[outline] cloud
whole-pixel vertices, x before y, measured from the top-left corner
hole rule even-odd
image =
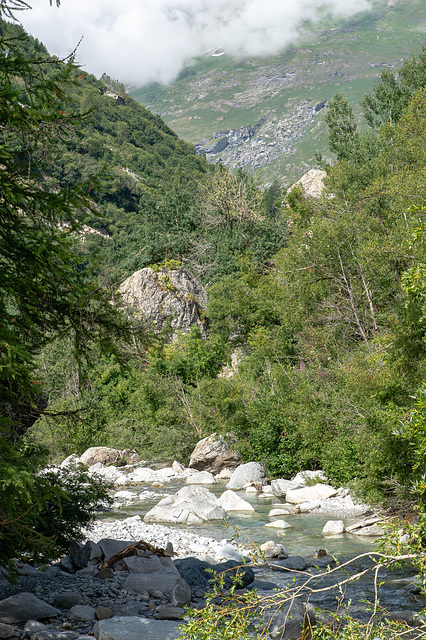
[[[371,8],[372,0],[62,0],[60,8],[49,6],[48,0],[33,0],[32,10],[19,15],[25,29],[44,43],[51,53],[64,57],[72,51],[83,36],[77,55],[77,61],[83,68],[99,77],[103,72],[125,83],[140,86],[151,81],[166,83],[173,81],[179,72],[191,59],[207,50],[221,46],[230,55],[247,56],[268,55],[279,51],[296,40],[305,20],[317,20],[320,13],[326,11],[336,17],[347,17]]]

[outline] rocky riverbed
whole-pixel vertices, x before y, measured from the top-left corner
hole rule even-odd
[[[166,468],[151,468],[137,461],[120,468],[103,461],[88,465],[90,471],[114,482],[115,511],[102,515],[86,533],[85,544],[73,543],[69,555],[43,571],[25,564],[18,565],[19,581],[11,586],[5,576],[0,578],[0,638],[12,637],[39,640],[89,640],[93,635],[101,640],[165,639],[180,637],[179,627],[186,618],[186,607],[203,608],[213,571],[225,575],[225,588],[236,575],[242,591],[256,589],[262,596],[264,612],[268,610],[268,638],[296,638],[305,617],[315,622],[315,607],[335,611],[337,593],[333,585],[372,566],[370,543],[364,547],[367,553],[346,565],[350,554],[344,552],[345,541],[381,535],[380,516],[367,511],[368,507],[354,501],[347,490],[332,488],[318,472],[306,472],[290,481],[282,479],[268,484],[260,464],[236,465],[234,470],[216,469],[217,473],[184,468],[178,463]],[[414,617],[425,605],[413,577],[401,572],[390,575],[380,572],[376,579],[385,581],[379,590],[380,603],[396,619],[404,619],[418,629],[423,619]],[[213,511],[206,509],[206,493],[216,515],[220,508],[229,519],[240,513],[247,523],[264,513],[258,524],[263,534],[256,548],[243,536],[234,540],[227,529],[211,528],[212,533],[206,535],[213,521],[197,521]],[[374,572],[355,582],[349,581],[345,586],[344,601],[351,602],[350,614],[362,618],[368,617],[365,600],[373,601],[375,594]],[[292,624],[283,627],[283,608],[277,608],[277,593],[282,606],[284,590],[295,588],[301,593],[291,612]],[[320,531],[304,541],[300,524],[315,517],[322,515]],[[126,518],[126,512],[139,506],[141,512]],[[328,552],[326,547],[339,548],[343,553]],[[66,460],[65,465],[76,464],[76,458]],[[162,523],[161,518],[171,518],[168,524]],[[180,501],[176,512],[176,495]]]

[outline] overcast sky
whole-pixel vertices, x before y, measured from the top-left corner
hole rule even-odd
[[[124,83],[140,86],[154,80],[166,83],[171,82],[191,58],[207,50],[222,47],[230,55],[259,55],[277,52],[296,40],[303,20],[317,17],[318,9],[325,6],[335,16],[348,17],[369,8],[373,0],[62,0],[59,8],[49,5],[49,0],[29,0],[33,10],[19,13],[19,17],[26,30],[44,43],[51,53],[63,57],[71,52],[83,36],[77,55],[77,61],[87,71],[100,77],[104,72]]]

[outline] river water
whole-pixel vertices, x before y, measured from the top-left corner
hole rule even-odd
[[[256,572],[258,579],[271,581],[281,589],[291,587],[310,578],[312,587],[328,587],[373,564],[368,555],[379,550],[376,538],[358,536],[347,534],[326,537],[322,535],[322,529],[328,520],[342,519],[347,526],[360,519],[312,512],[278,517],[293,525],[284,531],[264,527],[272,519],[267,515],[271,509],[283,504],[283,500],[275,497],[261,498],[257,494],[236,491],[238,495],[254,507],[255,512],[238,512],[228,514],[227,522],[212,521],[198,525],[182,525],[182,529],[189,530],[195,534],[221,540],[231,540],[246,547],[259,545],[268,540],[274,540],[284,545],[290,556],[301,556],[309,560],[313,560],[315,550],[327,548],[329,560],[333,556],[340,565],[357,556],[364,554],[369,554],[355,562],[344,570],[339,569],[331,575],[323,573],[328,560],[320,558],[322,568],[313,568],[299,574],[293,572],[273,571],[268,567],[259,567]],[[378,582],[384,582],[380,587],[374,581],[374,574],[369,574],[344,586],[344,596],[336,589],[324,592],[313,593],[309,596],[312,603],[322,609],[335,610],[338,598],[347,604],[351,601],[351,615],[365,619],[369,617],[368,608],[365,602],[373,602],[377,593],[380,604],[386,610],[403,610],[421,611],[426,605],[426,599],[418,595],[414,596],[406,590],[404,580],[415,575],[414,567],[407,566],[397,570],[381,570],[377,576]],[[138,493],[150,491],[150,497],[105,514],[101,517],[121,519],[136,515],[142,517],[166,494],[173,494],[183,487],[182,483],[168,483],[157,489],[146,483],[131,488]],[[207,486],[215,495],[220,496],[226,488],[224,483]]]

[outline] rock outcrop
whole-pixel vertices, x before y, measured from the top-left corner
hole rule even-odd
[[[202,315],[207,305],[207,294],[203,286],[184,268],[156,271],[151,268],[145,268],[136,272],[122,283],[119,288],[123,303],[131,315],[138,315],[152,326],[158,332],[169,319],[172,330],[188,333],[193,325],[199,326],[202,334],[206,334],[206,323]]]

